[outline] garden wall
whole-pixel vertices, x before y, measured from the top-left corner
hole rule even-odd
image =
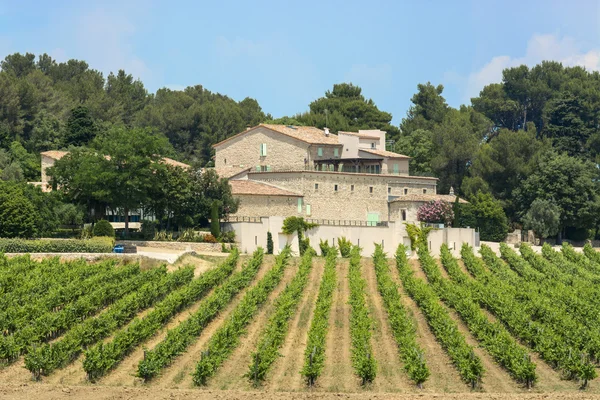
[[[191,242],[147,241],[127,241],[117,241],[117,244],[124,244],[140,247],[160,248],[174,250],[204,252],[222,252],[222,243],[205,243]],[[230,249],[232,244],[225,243],[225,248]]]

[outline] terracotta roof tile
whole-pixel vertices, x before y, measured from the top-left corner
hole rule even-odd
[[[341,146],[336,135],[330,134],[326,137],[324,131],[315,127],[278,125],[271,124],[261,124],[237,134],[220,142],[213,145],[214,148],[232,139],[243,135],[253,131],[258,128],[263,127],[296,139],[311,144],[316,144],[339,145]]]
[[[229,182],[232,188],[232,195],[248,195],[271,196],[287,196],[302,197],[302,195],[267,184],[249,180],[230,180]]]
[[[342,134],[354,136],[361,138],[370,139],[374,139],[379,140],[381,136],[367,134],[358,132],[354,132],[338,131],[338,134]]]
[[[453,202],[457,199],[455,195],[445,194],[409,194],[405,195],[402,195],[395,199],[389,202],[426,202],[438,200],[442,200],[448,202]],[[459,203],[467,203],[469,202],[459,197]]]
[[[70,153],[66,151],[50,150],[52,151],[47,151],[39,153],[43,156],[44,156],[57,160],[59,160],[67,154]]]
[[[359,151],[363,151],[369,153],[383,157],[390,158],[402,158],[407,159],[411,158],[411,157],[397,153],[385,150],[369,149],[360,149],[359,147]]]
[[[246,167],[239,167],[229,166],[231,167],[226,167],[220,168],[215,170],[219,176],[219,177],[228,179],[232,177],[236,176],[246,171],[248,171],[252,168]]]
[[[171,159],[172,158],[163,157],[162,160],[163,163],[174,167],[180,167],[184,169],[188,169],[192,167],[191,166],[187,164]]]

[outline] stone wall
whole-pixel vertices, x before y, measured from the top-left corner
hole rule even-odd
[[[388,186],[392,187],[391,192],[395,191],[400,195],[405,187],[410,189],[409,193],[422,193],[423,188],[435,192],[436,180],[425,179],[405,176],[399,176],[364,174],[310,171],[291,172],[249,173],[249,179],[265,182],[304,195],[302,216],[318,219],[330,219],[366,221],[368,213],[379,213],[379,221],[387,221],[389,217],[388,212]],[[297,210],[293,210],[293,214],[277,214],[273,212],[268,212],[263,216],[276,215],[284,216],[297,215]],[[306,205],[310,206],[311,214],[307,215]],[[242,215],[240,211],[236,214]]]
[[[116,244],[126,244],[141,247],[161,248],[165,249],[186,251],[209,252],[221,252],[222,248],[222,243],[207,243],[185,242],[152,241],[117,241]],[[225,243],[225,248],[230,248],[232,244]]]
[[[308,164],[311,168],[314,166],[314,162],[326,160],[337,159],[341,159],[343,149],[341,144],[339,145],[313,144],[308,147],[309,158],[308,159]],[[322,150],[322,156],[318,156],[318,150],[320,147]],[[336,147],[338,150],[338,157],[335,156],[335,151]]]
[[[233,216],[237,215],[247,217],[258,217],[275,215],[280,216],[301,216],[304,214],[298,212],[298,201],[299,197],[274,196],[254,195],[236,195],[240,202],[238,210]]]
[[[402,222],[406,221],[410,222],[414,222],[418,221],[417,214],[418,208],[425,202],[400,202],[396,201],[389,204],[390,221],[395,221]],[[402,211],[404,211],[404,217]]]
[[[44,155],[42,155],[41,160],[41,182],[44,183],[48,183],[49,179],[46,173],[46,170],[54,165],[55,161],[54,159]]]
[[[233,166],[238,167],[251,168],[252,171],[256,171],[257,166],[269,166],[272,170],[283,169],[305,169],[305,158],[308,162],[309,153],[308,150],[309,144],[300,141],[279,133],[276,133],[264,127],[259,127],[246,134],[233,138],[219,146],[215,147],[215,167],[217,170]],[[266,156],[261,156],[260,150],[261,144],[266,144]]]

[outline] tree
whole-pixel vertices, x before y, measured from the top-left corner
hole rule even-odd
[[[288,235],[292,234],[297,233],[298,237],[299,245],[299,249],[300,255],[303,255],[305,251],[307,251],[310,246],[308,238],[304,238],[304,233],[308,230],[316,228],[319,225],[305,221],[303,217],[292,216],[287,218],[283,221],[282,232]]]
[[[78,106],[72,110],[67,123],[67,129],[65,139],[65,145],[81,146],[86,145],[94,139],[97,132],[97,127],[87,107]]]
[[[212,207],[215,200],[218,200],[218,209],[219,219],[227,219],[228,215],[236,212],[239,204],[239,200],[233,197],[228,179],[220,178],[215,170],[211,169],[203,172],[191,172],[190,202],[190,212],[193,217],[195,225],[206,226],[211,214]]]
[[[531,229],[535,232],[537,236],[544,239],[557,234],[560,228],[560,209],[557,205],[550,201],[537,198],[539,199],[534,200],[523,219],[524,227],[527,229]]]
[[[13,237],[26,238],[31,238],[37,235],[38,231],[36,225],[39,216],[35,208],[31,202],[23,192],[23,187],[19,184],[0,181],[0,237],[15,238]]]
[[[452,226],[458,228],[474,228],[477,226],[477,222],[473,208],[472,204],[468,203],[460,203],[458,195],[453,205],[454,219]]]
[[[84,214],[80,207],[70,203],[64,203],[55,208],[55,213],[61,225],[69,226],[74,227],[82,225],[84,220]]]
[[[491,194],[479,192],[470,199],[478,228],[479,228],[481,240],[500,242],[504,240],[508,232],[508,221],[505,213],[501,205]]]
[[[220,238],[221,234],[219,215],[219,204],[217,200],[213,200],[213,202],[211,206],[211,226],[210,230],[212,235],[216,238]]]
[[[272,235],[270,231],[268,231],[267,234],[267,253],[265,254],[273,254],[274,246]]]
[[[587,229],[594,228],[598,220],[597,216],[600,211],[600,202],[598,182],[599,175],[598,168],[593,163],[575,158],[563,153],[558,154],[550,150],[542,156],[536,166],[534,171],[521,185],[515,192],[516,201],[522,216],[525,214],[536,199],[551,201],[559,208],[561,216],[558,235],[559,241],[566,228]]]

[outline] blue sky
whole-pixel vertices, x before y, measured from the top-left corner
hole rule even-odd
[[[92,67],[107,73],[121,68],[141,79],[151,92],[165,86],[175,89],[197,84],[240,100],[247,96],[256,98],[265,111],[277,117],[307,110],[310,102],[319,97],[335,83],[350,81],[362,87],[365,96],[372,98],[381,109],[392,113],[396,124],[405,116],[418,83],[428,82],[445,85],[444,95],[453,107],[467,102],[486,84],[500,80],[502,68],[523,64],[534,65],[544,59],[554,59],[569,65],[582,65],[591,70],[600,70],[600,0],[542,1],[431,1],[326,1],[159,1],[155,0],[83,1],[0,0],[0,59],[13,52],[48,53],[60,61],[74,58],[86,60]]]

